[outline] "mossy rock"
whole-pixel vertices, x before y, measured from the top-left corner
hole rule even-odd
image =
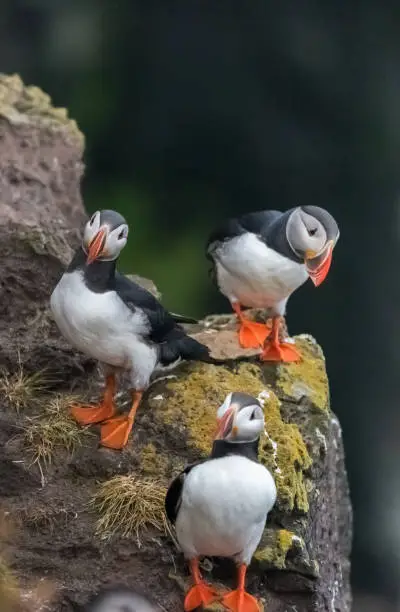
[[[66,108],[56,108],[52,106],[51,99],[49,95],[42,91],[39,87],[33,86],[25,86],[22,80],[18,74],[8,75],[4,74],[0,74],[0,115],[15,125],[33,125],[39,128],[47,128],[53,130],[61,130],[80,146],[83,151],[84,145],[84,138],[75,121],[69,118]]]
[[[329,411],[329,385],[325,365],[325,359],[322,350],[310,335],[304,335],[296,337],[296,345],[300,350],[302,358],[300,362],[289,363],[279,365],[278,370],[277,383],[278,391],[288,398],[297,401],[301,400],[303,397],[307,397],[314,406],[323,411]]]
[[[243,391],[259,397],[264,406],[266,429],[260,445],[260,460],[268,467],[275,477],[278,491],[278,506],[290,510],[296,509],[306,513],[308,509],[306,474],[312,462],[297,424],[283,422],[280,410],[280,401],[271,386],[265,383],[262,368],[255,363],[242,363],[234,370],[224,367],[199,363],[185,368],[184,375],[168,382],[160,394],[156,389],[148,400],[152,410],[165,426],[172,429],[176,436],[183,437],[196,459],[209,456],[216,425],[216,410],[230,391]],[[160,468],[154,463],[155,472]]]
[[[164,379],[154,383],[147,399],[154,420],[167,438],[170,453],[166,453],[163,444],[161,456],[150,442],[141,449],[142,469],[149,475],[169,474],[171,459],[175,454],[176,464],[172,458],[173,476],[183,467],[182,457],[186,457],[186,463],[209,456],[216,427],[216,411],[229,392],[238,390],[257,396],[265,409],[265,433],[260,439],[259,459],[273,474],[277,487],[277,500],[255,558],[255,565],[263,571],[267,568],[285,569],[287,556],[315,578],[316,572],[313,556],[307,548],[306,537],[310,505],[318,493],[313,477],[313,462],[319,460],[321,444],[330,422],[329,390],[322,351],[310,336],[303,336],[295,339],[303,358],[299,364],[264,365],[254,359],[237,362],[233,367],[199,363],[183,365]]]

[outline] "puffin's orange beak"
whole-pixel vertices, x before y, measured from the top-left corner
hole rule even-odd
[[[306,253],[305,262],[308,274],[315,286],[319,286],[324,281],[328,274],[331,265],[333,249],[334,245],[333,241],[329,241],[321,253],[317,254],[310,252]]]
[[[237,427],[234,426],[234,421],[236,413],[236,409],[230,407],[224,414],[222,418],[218,420],[218,426],[216,434],[214,439],[223,439],[227,433],[231,428],[232,432],[232,437],[236,436],[238,432]]]
[[[89,265],[99,257],[103,251],[105,244],[107,235],[105,229],[100,229],[90,243],[88,249],[88,254],[86,263]]]

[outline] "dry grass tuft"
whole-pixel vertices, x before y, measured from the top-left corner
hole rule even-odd
[[[48,403],[43,412],[40,416],[30,418],[24,428],[23,438],[24,444],[28,451],[32,454],[33,462],[42,465],[50,465],[55,453],[60,449],[67,450],[71,455],[81,446],[86,438],[92,435],[87,428],[83,428],[77,425],[70,415],[69,410],[70,406],[78,401],[77,397],[70,395],[59,395],[49,398]]]
[[[69,521],[73,520],[77,515],[73,510],[62,507],[52,507],[48,505],[36,506],[30,509],[24,508],[18,512],[18,519],[21,525],[38,531],[42,529],[46,531],[46,533],[53,533],[59,525],[64,525],[63,526],[67,525]]]
[[[128,476],[118,476],[101,484],[99,489],[90,502],[90,508],[100,514],[96,524],[96,534],[105,539],[111,538],[114,534],[119,533],[124,537],[135,536],[140,547],[140,534],[150,526],[165,534],[170,532],[165,512],[164,503],[166,492],[165,486],[159,481],[152,479],[140,479],[130,475]]]
[[[24,372],[21,362],[17,371],[11,374],[5,370],[0,370],[0,394],[2,394],[8,404],[19,414],[21,410],[37,405],[42,398],[41,397],[47,390],[51,381],[47,378],[44,370],[29,374]]]

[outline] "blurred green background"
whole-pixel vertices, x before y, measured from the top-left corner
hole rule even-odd
[[[88,211],[108,207],[124,213],[132,230],[120,264],[123,270],[151,277],[162,292],[166,307],[195,316],[229,309],[209,280],[204,248],[208,232],[224,217],[264,208],[284,209],[300,204],[321,205],[334,213],[342,231],[328,280],[317,291],[309,282],[289,301],[288,322],[291,333],[311,332],[324,347],[331,384],[333,406],[343,426],[356,524],[353,559],[354,610],[397,610],[400,572],[400,451],[397,437],[400,430],[399,279],[400,43],[400,4],[391,0],[282,2],[212,2],[139,0],[2,0],[0,11],[0,71],[20,73],[25,82],[38,85],[51,95],[55,104],[67,107],[86,136],[86,174],[82,190]]]

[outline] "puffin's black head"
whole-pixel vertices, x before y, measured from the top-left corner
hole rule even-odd
[[[84,608],[84,612],[159,612],[159,608],[154,605],[143,596],[125,587],[106,589],[94,597],[90,603]]]
[[[308,273],[315,286],[320,285],[325,279],[329,271],[332,259],[332,253],[337,241],[339,237],[339,231],[338,226],[334,218],[324,209],[314,206],[304,206],[293,209],[287,221],[286,228],[286,237],[291,249],[299,258],[304,260]]]
[[[234,392],[227,395],[224,402],[219,408],[217,412],[218,428],[216,439],[222,439],[234,442],[247,442],[257,440],[264,429],[264,414],[260,402],[254,397],[248,394],[240,392]]]
[[[85,226],[82,247],[87,255],[87,264],[91,264],[95,260],[111,261],[117,259],[122,249],[125,245],[127,241],[128,231],[128,226],[125,219],[118,212],[111,210],[104,210],[95,212]]]

